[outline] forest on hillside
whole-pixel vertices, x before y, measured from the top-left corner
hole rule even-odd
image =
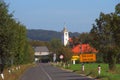
[[[48,30],[37,29],[33,29],[29,30],[28,28],[27,32],[27,36],[29,40],[35,40],[46,41],[50,41],[52,39],[61,39],[62,34],[61,33],[61,32],[54,31]],[[81,34],[77,32],[71,33],[73,32],[69,32],[69,36],[71,37],[75,36],[76,37],[80,35]]]

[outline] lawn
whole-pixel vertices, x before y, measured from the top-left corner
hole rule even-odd
[[[117,68],[115,72],[109,72],[108,66],[109,65],[105,64],[100,63],[102,64],[94,63],[85,63],[84,65],[85,69],[83,73],[82,68],[82,64],[80,64],[70,65],[69,69],[74,71],[75,72],[79,73],[80,74],[84,74],[86,76],[91,76],[95,78],[99,78],[101,80],[120,80],[120,64],[117,64]],[[99,76],[98,71],[98,65],[102,66],[101,67],[101,73]]]

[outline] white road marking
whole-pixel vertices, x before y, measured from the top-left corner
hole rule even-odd
[[[42,66],[40,66],[42,70],[47,76],[49,79],[50,80],[52,80],[51,76],[46,72]]]

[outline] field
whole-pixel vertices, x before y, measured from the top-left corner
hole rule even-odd
[[[107,64],[103,64],[91,63],[87,63],[83,65],[85,66],[84,67],[85,69],[83,73],[82,68],[82,64],[80,64],[70,65],[69,69],[72,70],[74,71],[72,72],[76,72],[80,74],[84,74],[86,76],[93,76],[91,77],[96,78],[102,80],[120,80],[120,64],[117,64],[117,68],[115,72],[110,72],[108,68],[108,65]],[[101,73],[99,76],[98,71],[98,65],[102,66],[101,67]]]

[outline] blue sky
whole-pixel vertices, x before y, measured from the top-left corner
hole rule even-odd
[[[19,21],[27,27],[27,29],[41,29],[48,30],[61,31],[63,28],[65,23],[68,30],[68,31],[73,32],[80,32],[80,33],[84,32],[88,32],[91,30],[93,22],[94,23],[95,23],[95,19],[99,17],[100,12],[107,13],[114,12],[114,6],[120,2],[120,0],[5,0],[6,3],[9,4],[9,11],[10,13],[14,12],[14,18]]]

